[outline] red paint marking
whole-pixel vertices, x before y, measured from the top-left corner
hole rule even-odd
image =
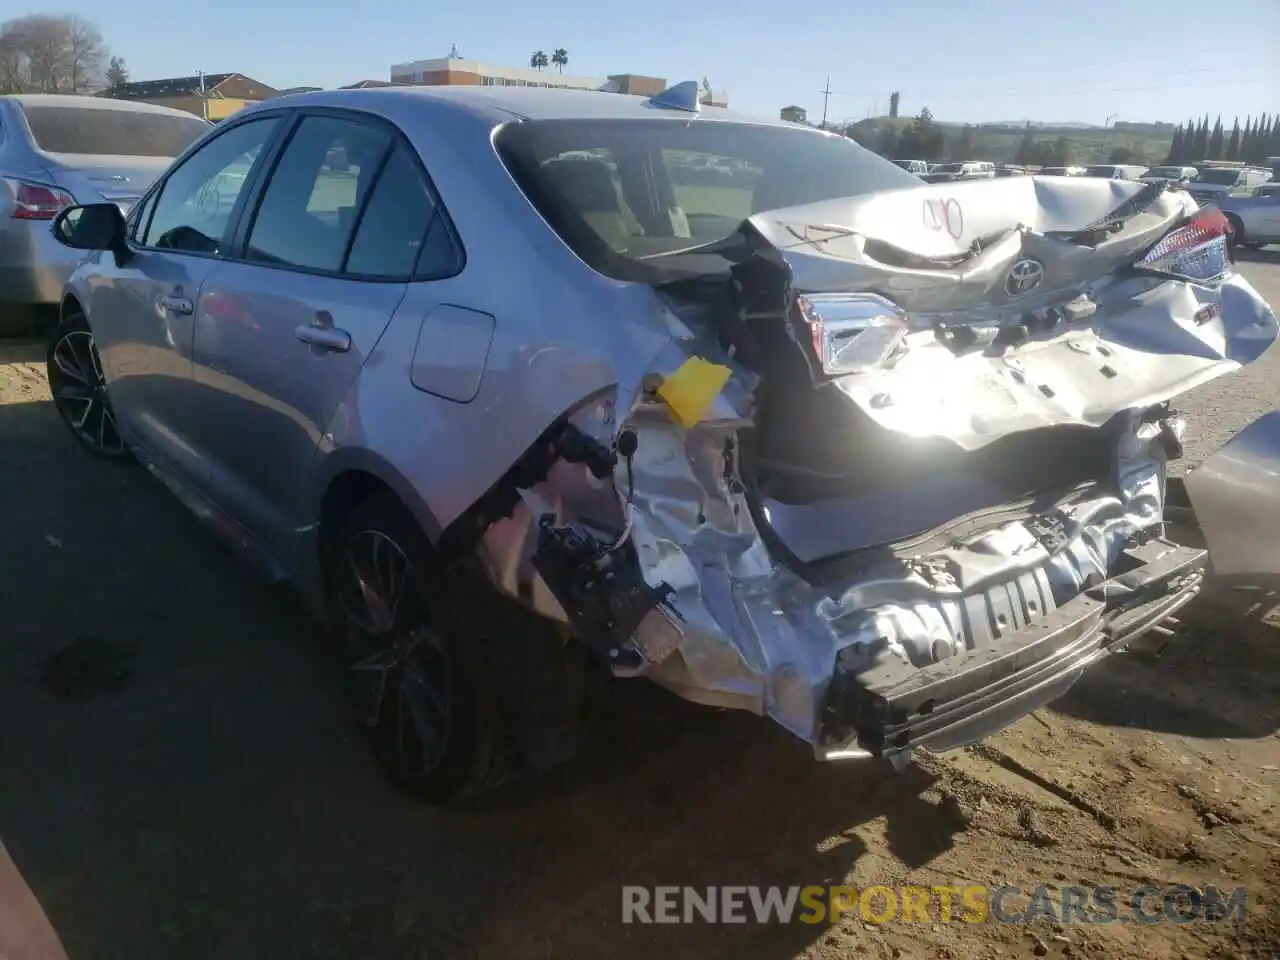
[[[922,210],[923,225],[931,231],[939,232],[945,229],[954,239],[959,239],[964,231],[964,217],[962,208],[957,200],[953,198],[924,199]]]

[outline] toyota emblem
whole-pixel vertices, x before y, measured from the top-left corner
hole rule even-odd
[[[1015,262],[1010,270],[1005,282],[1005,291],[1010,296],[1019,296],[1030,291],[1040,284],[1043,278],[1044,270],[1043,264],[1034,259],[1027,258]]]

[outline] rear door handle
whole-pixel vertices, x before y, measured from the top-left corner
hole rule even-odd
[[[351,348],[352,342],[350,334],[346,331],[335,327],[303,324],[295,327],[295,335],[299,341],[306,343],[323,350],[342,353],[348,352]]]
[[[194,310],[194,306],[192,302],[189,298],[173,296],[166,296],[160,300],[161,307],[168,312],[176,315],[185,316],[189,316],[193,314]]]

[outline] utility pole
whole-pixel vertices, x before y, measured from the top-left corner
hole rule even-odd
[[[822,121],[821,125],[824,130],[826,128],[828,112],[828,106],[829,98],[832,92],[830,86],[830,78],[828,74],[826,79],[826,83],[822,92],[824,96],[823,107]]]
[[[208,122],[208,109],[205,85],[205,75],[203,70],[198,70],[197,73],[199,80],[199,94],[201,102],[201,109],[202,119]]]

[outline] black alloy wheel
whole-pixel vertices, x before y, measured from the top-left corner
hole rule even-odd
[[[101,361],[92,332],[82,313],[72,312],[67,315],[57,329],[47,351],[47,374],[53,401],[61,420],[85,449],[96,456],[106,459],[117,460],[129,458],[130,453],[119,432],[105,382]]]
[[[503,779],[500,716],[475,666],[456,637],[441,623],[435,608],[445,601],[434,583],[431,546],[409,513],[393,497],[381,496],[358,506],[342,524],[329,546],[326,564],[346,689],[376,760],[394,782],[421,800],[440,805],[462,803],[488,791]]]

